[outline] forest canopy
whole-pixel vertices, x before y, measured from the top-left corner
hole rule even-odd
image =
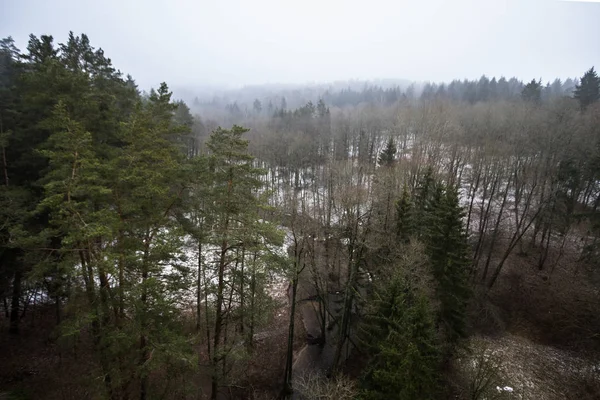
[[[22,52],[10,37],[0,41],[0,141],[1,151],[0,222],[0,297],[3,301],[1,344],[11,362],[0,368],[0,392],[16,398],[142,398],[348,398],[371,399],[495,398],[526,390],[476,344],[478,338],[505,334],[577,352],[584,359],[600,352],[598,305],[600,238],[600,79],[593,66],[576,79],[522,82],[516,78],[494,77],[435,84],[412,83],[256,91],[256,98],[244,90],[209,99],[176,100],[165,82],[147,92],[139,89],[133,77],[118,71],[103,50],[92,45],[87,35],[70,33],[65,43],[56,43],[51,35],[32,36]],[[558,395],[593,398],[600,393],[598,371],[563,378],[570,383]],[[28,355],[44,358],[31,366]]]

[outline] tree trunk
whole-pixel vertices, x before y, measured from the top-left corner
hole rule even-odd
[[[211,387],[211,399],[216,400],[218,391],[219,379],[218,365],[220,360],[221,355],[219,354],[222,329],[222,321],[223,319],[222,310],[224,298],[223,294],[224,290],[224,273],[226,261],[226,255],[228,244],[226,239],[222,240],[220,256],[218,267],[218,280],[217,299],[215,321],[215,329],[213,341],[213,355],[212,357],[213,371]],[[225,231],[227,231],[227,223],[225,223]]]
[[[250,287],[250,316],[249,331],[248,335],[249,339],[249,350],[252,351],[254,344],[253,340],[255,325],[255,306],[256,284],[256,264],[257,252],[255,251],[253,255],[252,267]]]
[[[8,302],[6,296],[3,296],[3,304],[5,316],[6,319],[9,319],[10,314]]]
[[[245,271],[244,272],[245,262],[245,248],[242,248],[242,251],[240,267],[240,311],[241,309],[239,328],[240,334],[245,340],[245,322],[244,318],[246,310],[245,309],[245,293],[244,289],[245,283],[244,275]],[[250,338],[250,345],[252,342],[252,338]],[[247,347],[249,347],[247,342]]]
[[[204,311],[206,326],[206,337],[207,355],[210,361],[211,357],[211,326],[209,316],[208,288],[208,284],[206,276],[206,271],[203,267],[202,274],[204,285],[206,289],[204,292],[204,301],[205,307]]]
[[[202,267],[202,244],[200,240],[198,240],[198,258],[197,263],[198,261],[197,280],[197,293],[196,322],[196,331],[199,332],[201,328],[201,315],[202,283],[202,273],[201,275]]]
[[[295,322],[296,302],[298,279],[298,261],[296,261],[294,266],[295,270],[295,275],[293,278],[291,287],[292,291],[290,301],[291,305],[290,312],[290,316],[288,330],[288,339],[286,355],[286,363],[284,375],[284,390],[283,388],[284,395],[290,395],[293,391],[292,380],[293,350],[294,336]]]
[[[540,243],[542,247],[539,260],[538,261],[538,270],[542,271],[547,259],[549,251],[549,247],[551,238],[551,227],[548,223],[543,230],[541,239]]]
[[[354,301],[354,296],[356,288],[355,283],[357,275],[358,260],[351,260],[349,281],[347,283],[344,300],[343,312],[340,327],[340,331],[333,359],[331,370],[331,374],[333,375],[337,372],[341,358],[343,347],[349,335],[349,328],[352,309]]]
[[[509,246],[506,251],[505,251],[501,260],[497,266],[488,285],[488,289],[491,289],[495,283],[502,269],[505,262],[510,254],[534,221],[540,213],[541,206],[536,213],[531,219],[529,223],[524,227],[520,234],[518,234],[518,228],[515,232]],[[524,213],[522,220],[524,220]]]
[[[11,303],[10,322],[9,333],[14,334],[19,334],[20,308],[20,302],[22,286],[22,273],[20,268],[18,267],[15,272],[13,282],[13,287]]]
[[[474,264],[477,269],[481,255],[481,251],[490,215],[491,207],[498,183],[500,179],[500,172],[498,172],[492,183],[491,191],[488,198],[488,203],[485,207],[485,202],[487,191],[488,183],[484,183],[484,192],[482,198],[480,209],[479,236],[476,248],[474,254]],[[484,205],[486,210],[484,212]]]
[[[57,326],[60,325],[61,321],[61,309],[60,296],[56,295],[58,296],[55,296],[55,308],[56,322]]]
[[[510,185],[510,179],[509,177],[505,190],[500,208],[498,211],[498,216],[495,223],[494,230],[489,248],[488,254],[482,275],[481,282],[485,282],[488,272],[489,267],[500,227],[502,216],[506,203]]]
[[[222,330],[223,334],[222,353],[223,351],[222,362],[222,376],[225,377],[227,376],[227,355],[229,351],[228,347],[229,341],[229,331],[230,313],[233,306],[233,294],[235,290],[236,285],[235,278],[235,272],[230,283],[230,288],[227,305],[223,313],[223,328]],[[237,271],[239,261],[237,255],[239,250],[236,248],[236,263],[234,271]],[[233,342],[235,339],[234,335]]]
[[[476,197],[477,190],[479,189],[479,184],[481,176],[481,168],[478,169],[477,177],[474,184],[472,178],[471,181],[469,191],[471,198],[469,202],[468,213],[467,212],[466,232],[468,236],[470,229],[470,225],[473,207],[474,201]]]
[[[93,272],[88,251],[82,249],[79,253],[82,269],[82,273],[86,288],[86,292],[89,304],[93,312],[95,318],[92,319],[91,325],[95,350],[98,352],[103,373],[103,382],[109,399],[116,400],[117,397],[112,387],[112,379],[109,370],[107,354],[102,345],[102,327],[100,323],[100,313],[98,307],[98,303],[96,300],[95,286]]]
[[[7,164],[6,149],[4,145],[2,147],[2,158],[3,174],[4,182],[5,186],[9,187],[9,180]],[[0,120],[0,136],[3,136],[4,133],[3,128],[3,123],[1,117]]]
[[[118,270],[118,294],[119,298],[118,309],[118,313],[119,324],[120,326],[125,317],[125,298],[124,290],[125,280],[124,276],[125,262],[125,258],[122,250],[119,255]],[[122,231],[119,231],[119,244],[122,244],[123,240],[123,235]]]
[[[364,245],[364,241],[369,229],[369,220],[366,221],[365,228],[361,242],[359,242],[360,210],[357,206],[353,230],[353,236],[350,240],[349,248],[348,277],[345,294],[343,311],[340,328],[340,332],[333,359],[331,370],[332,375],[336,375],[339,366],[344,345],[349,337],[350,320],[352,316],[352,309],[354,306],[354,299],[357,288],[358,268],[363,256]]]
[[[142,311],[140,327],[141,328],[140,343],[140,355],[139,366],[141,375],[140,384],[140,400],[146,400],[148,391],[148,373],[144,370],[145,365],[149,360],[150,356],[147,344],[147,340],[146,331],[148,327],[147,324],[147,309],[148,293],[146,285],[149,275],[149,256],[151,235],[147,233],[146,238],[142,268],[142,292],[141,297]]]

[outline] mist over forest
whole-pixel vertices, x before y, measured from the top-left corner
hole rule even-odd
[[[600,399],[600,87],[598,46],[600,3],[533,0],[394,2],[380,0],[285,3],[266,0],[221,2],[147,1],[89,2],[6,1],[0,22],[0,400],[47,399],[192,399],[421,400]]]

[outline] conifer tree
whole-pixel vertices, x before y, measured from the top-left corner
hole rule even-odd
[[[267,245],[278,240],[276,232],[270,224],[259,220],[258,213],[259,209],[265,207],[266,199],[259,194],[262,184],[259,178],[263,171],[253,166],[253,158],[248,152],[248,141],[241,136],[249,130],[235,125],[229,130],[219,128],[213,132],[208,142],[208,147],[211,152],[208,159],[208,171],[207,210],[213,221],[212,232],[208,239],[209,243],[218,248],[215,258],[217,280],[213,345],[211,358],[213,370],[211,398],[216,399],[219,387],[224,378],[223,367],[230,350],[223,341],[230,315],[231,305],[225,304],[225,284],[232,284],[229,280],[226,270],[236,263],[239,254],[251,249],[257,253]]]
[[[256,115],[258,115],[261,113],[262,109],[262,105],[260,101],[261,100],[255,99],[253,103],[253,110]]]
[[[414,227],[417,238],[422,238],[431,206],[431,200],[435,190],[435,181],[432,167],[428,166],[423,174],[419,178],[414,193],[414,217],[415,223]]]
[[[539,82],[534,79],[526,85],[521,92],[521,96],[523,100],[534,103],[539,103],[541,100],[541,79]]]
[[[423,264],[423,254],[415,253],[414,247],[405,249],[408,254],[399,265],[395,266],[391,277],[380,284],[371,303],[372,311],[366,317],[362,329],[362,339],[372,356],[362,380],[363,391],[360,398],[369,399],[430,399],[435,397],[439,389],[440,361],[439,345],[435,328],[432,310],[427,299],[422,273],[419,269]]]
[[[112,313],[110,300],[111,290],[108,284],[105,254],[101,249],[105,239],[111,240],[109,221],[114,221],[114,213],[106,208],[96,211],[96,205],[104,203],[109,191],[100,178],[103,167],[98,161],[92,146],[91,133],[85,131],[79,123],[71,118],[64,103],[59,102],[55,109],[52,117],[45,123],[52,132],[42,153],[49,159],[49,170],[39,183],[43,184],[45,196],[38,206],[38,214],[48,213],[50,218],[49,225],[42,233],[43,239],[52,242],[52,237],[61,237],[62,261],[72,265],[71,277],[80,274],[83,278],[92,322],[91,327],[96,353],[99,358],[103,373],[105,387],[110,398],[114,396],[115,371],[108,356],[109,351],[106,339],[110,331]],[[74,268],[78,254],[80,259],[81,272]],[[82,326],[74,326],[69,329],[75,331],[85,328]]]
[[[580,102],[581,109],[585,110],[589,105],[599,100],[600,100],[600,78],[597,74],[593,67],[585,73],[581,79],[580,84],[576,86],[574,93],[574,97]]]
[[[385,148],[379,156],[378,161],[379,166],[390,166],[394,163],[397,150],[396,146],[392,137],[390,137]]]
[[[459,205],[457,189],[452,186],[443,186],[437,183],[431,203],[431,208],[426,214],[427,225],[424,237],[436,284],[436,294],[440,304],[439,320],[447,341],[451,345],[466,334],[466,308],[470,293],[468,282],[470,260],[467,240],[462,220],[465,213]]]
[[[415,229],[414,224],[414,210],[408,189],[405,185],[400,199],[396,203],[396,237],[402,242],[407,243],[409,239],[414,233]]]
[[[115,265],[123,263],[124,273],[134,280],[125,283],[132,289],[127,299],[134,304],[135,328],[139,332],[139,353],[135,371],[140,380],[140,398],[147,398],[150,389],[149,374],[160,365],[157,361],[164,357],[168,360],[173,356],[191,359],[190,349],[183,346],[184,339],[174,319],[166,319],[167,315],[178,316],[176,306],[181,301],[182,289],[189,286],[190,271],[178,262],[178,255],[182,246],[182,229],[173,217],[187,183],[183,182],[184,155],[180,138],[189,129],[184,126],[174,126],[173,117],[178,105],[171,103],[171,94],[164,82],[157,91],[151,91],[148,101],[137,106],[129,121],[125,124],[122,138],[125,146],[115,165],[117,187],[113,188],[114,200],[120,213],[116,235],[119,239],[117,243]],[[171,265],[170,271],[165,271],[165,265]]]
[[[19,51],[15,46],[12,37],[0,40],[0,166],[1,170],[0,179],[0,282],[0,296],[6,301],[7,297],[11,298],[10,310],[7,316],[10,320],[9,331],[14,334],[19,332],[21,289],[26,269],[21,257],[22,253],[15,241],[14,232],[17,227],[22,227],[30,210],[31,198],[31,191],[23,187],[17,178],[19,169],[13,169],[16,150],[14,143],[19,141],[14,133],[18,126],[20,118],[19,95],[17,86],[20,73],[21,64],[18,59]],[[9,302],[4,302],[7,311]],[[18,153],[26,151],[23,147]],[[12,293],[9,291],[12,284]]]
[[[43,200],[38,207],[39,212],[50,214],[50,227],[43,232],[42,238],[61,237],[59,265],[69,266],[68,277],[82,276],[89,307],[96,354],[102,368],[106,393],[111,398],[119,398],[125,394],[134,382],[139,382],[139,398],[147,398],[150,389],[149,374],[163,365],[192,357],[176,317],[179,313],[177,307],[187,283],[188,271],[178,263],[177,255],[180,251],[180,230],[172,216],[184,186],[181,181],[183,153],[173,138],[179,130],[171,125],[174,109],[167,86],[163,84],[157,92],[153,92],[145,103],[139,103],[118,134],[122,146],[110,149],[93,145],[93,135],[71,116],[64,103],[59,102],[52,117],[43,123],[51,133],[43,153],[49,160],[49,169],[41,181],[45,191]],[[84,319],[79,316],[65,325],[71,334],[86,328]]]

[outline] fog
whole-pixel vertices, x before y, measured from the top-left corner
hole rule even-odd
[[[516,76],[524,80],[541,78],[545,81],[560,77],[578,76],[593,65],[600,66],[600,3],[549,0],[365,1],[343,0],[316,0],[292,1],[256,0],[252,1],[112,0],[91,2],[78,0],[2,0],[0,19],[0,36],[12,35],[20,49],[25,49],[29,34],[52,34],[59,42],[65,40],[69,30],[77,34],[86,33],[95,47],[102,47],[118,69],[132,75],[143,89],[165,81],[173,87],[237,87],[250,84],[327,82],[336,80],[392,78],[419,81],[449,81],[456,78],[477,78],[483,74],[490,76]]]

